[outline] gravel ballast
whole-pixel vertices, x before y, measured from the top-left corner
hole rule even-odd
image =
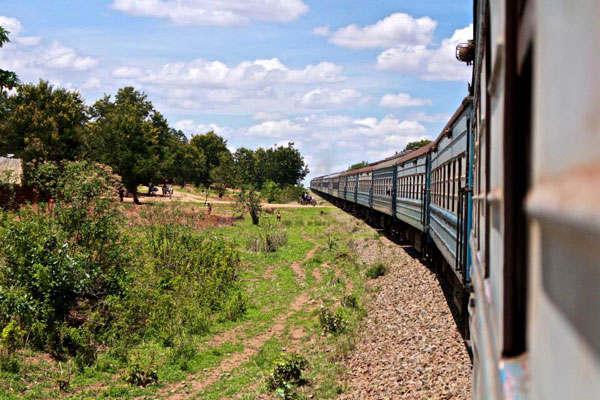
[[[453,318],[436,275],[418,260],[407,253],[402,247],[382,237],[365,242],[357,242],[355,248],[364,263],[385,262],[389,267],[388,274],[368,283],[374,286],[374,296],[366,306],[368,314],[362,323],[356,348],[345,361],[347,372],[344,383],[345,390],[340,399],[467,399],[471,397],[471,361]]]

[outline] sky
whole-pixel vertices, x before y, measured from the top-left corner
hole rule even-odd
[[[15,71],[23,82],[49,81],[55,85],[79,91],[88,104],[125,86],[132,86],[144,92],[174,128],[182,129],[189,137],[212,130],[226,138],[230,149],[267,147],[295,142],[311,171],[304,184],[313,177],[343,170],[360,160],[376,161],[402,150],[409,141],[435,138],[466,95],[471,68],[453,58],[456,44],[472,38],[472,1],[464,0],[361,0],[52,0],[0,0],[0,25],[10,31],[11,43],[0,49],[0,68]]]

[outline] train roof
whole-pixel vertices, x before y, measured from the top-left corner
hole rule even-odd
[[[468,96],[464,98],[461,104],[448,122],[444,127],[434,142],[432,142],[432,147],[436,148],[438,143],[443,137],[447,135],[448,132],[466,108],[472,101],[472,96],[468,95]]]

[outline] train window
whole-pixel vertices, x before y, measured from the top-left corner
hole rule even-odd
[[[456,199],[455,201],[456,195],[456,185],[457,177],[456,172],[457,174],[456,167],[456,158],[452,163],[452,186],[451,211],[453,212],[455,211],[456,203]]]
[[[449,161],[446,165],[446,174],[445,187],[446,191],[445,202],[445,207],[448,211],[450,209],[451,183],[451,165]]]

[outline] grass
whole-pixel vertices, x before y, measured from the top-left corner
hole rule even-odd
[[[264,378],[283,349],[296,351],[308,359],[309,365],[306,375],[309,385],[298,389],[300,398],[333,398],[341,391],[340,378],[344,371],[340,361],[354,346],[358,324],[366,313],[360,306],[365,293],[365,266],[357,262],[352,241],[373,237],[372,230],[335,209],[300,208],[296,209],[281,209],[282,223],[277,223],[275,215],[263,214],[260,227],[254,226],[247,218],[231,226],[208,228],[206,234],[230,242],[239,249],[244,267],[240,277],[248,303],[245,315],[237,321],[222,320],[213,325],[207,334],[192,336],[190,345],[194,348],[178,360],[174,358],[175,349],[153,342],[145,342],[131,351],[142,365],[156,369],[160,384],[143,388],[133,387],[121,379],[132,361],[124,362],[103,351],[94,366],[86,368],[83,372],[72,371],[65,393],[58,392],[57,382],[65,373],[65,364],[62,375],[58,364],[30,351],[20,353],[21,357],[28,357],[29,362],[22,362],[22,370],[18,375],[0,371],[0,399],[47,399],[61,397],[78,399],[133,398],[138,396],[155,395],[165,390],[181,389],[172,383],[194,380],[194,374],[210,371],[226,359],[243,353],[254,338],[264,335],[265,340],[252,350],[251,357],[199,393],[191,393],[193,399],[216,399],[238,395],[248,399],[267,392]],[[254,252],[247,249],[248,238],[261,233],[269,224],[286,230],[287,241],[273,252]],[[346,331],[337,335],[324,334],[319,321],[319,308],[321,304],[341,315],[347,325]],[[306,255],[314,249],[314,256],[302,265],[304,279],[300,282],[291,265],[305,259]],[[342,307],[342,300],[350,294],[356,300],[358,307]],[[291,309],[292,302],[304,293],[307,301],[297,309]],[[232,331],[236,332],[224,343],[219,343],[215,338]],[[277,332],[271,336],[266,333],[270,330]],[[275,330],[275,324],[283,325]]]

